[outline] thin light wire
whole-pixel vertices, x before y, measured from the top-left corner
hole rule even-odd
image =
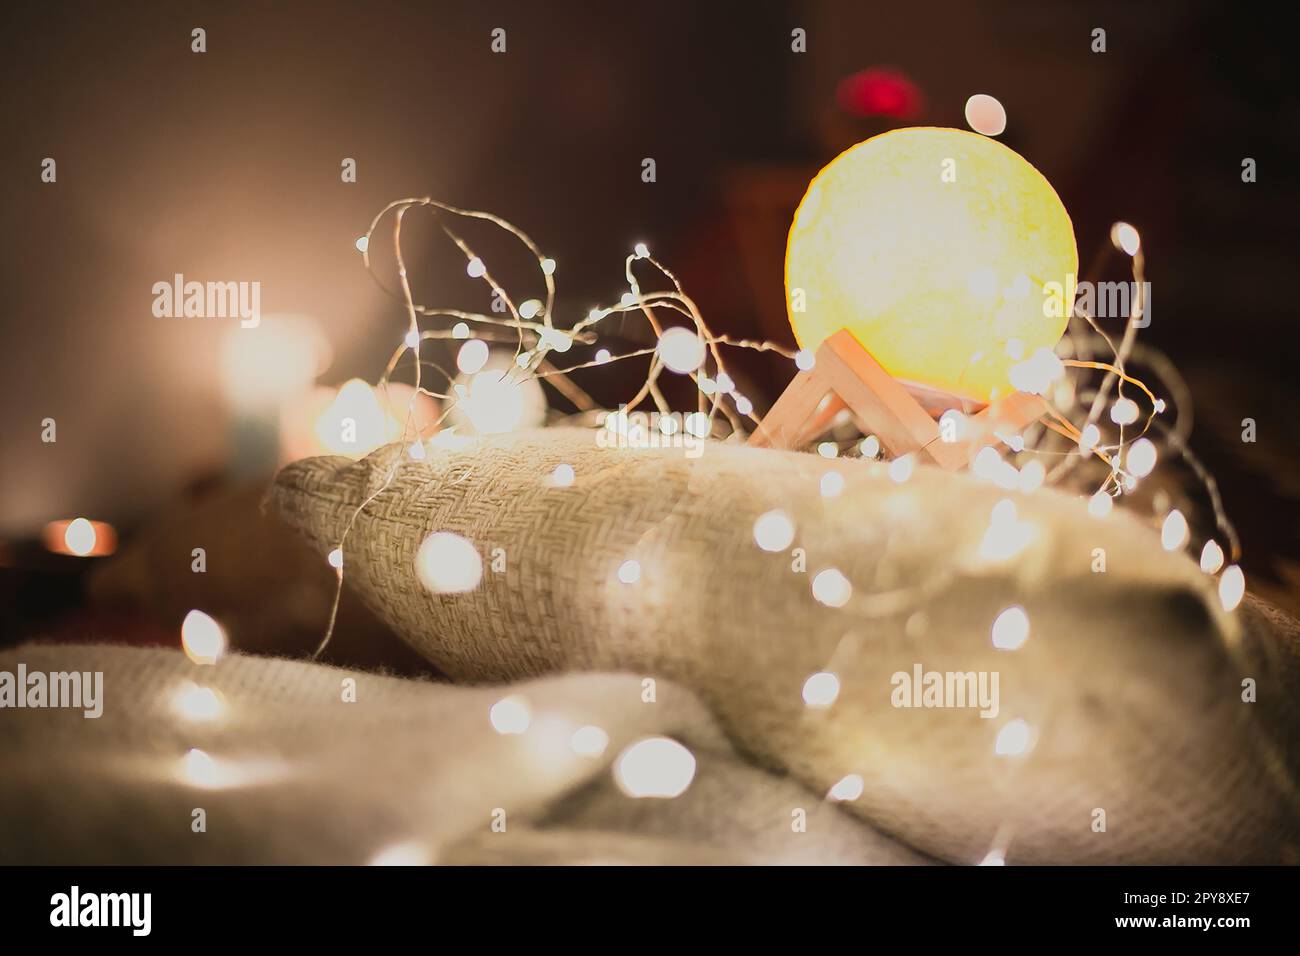
[[[387,399],[390,381],[408,351],[413,353],[414,384],[400,438],[403,443],[443,424],[461,398],[454,387],[457,376],[419,353],[424,341],[462,338],[448,329],[421,329],[420,319],[443,319],[481,326],[475,336],[487,342],[514,343],[515,374],[547,381],[581,412],[593,412],[596,403],[571,378],[572,373],[621,361],[649,358],[648,374],[622,408],[635,409],[648,399],[662,414],[674,411],[658,385],[664,366],[656,344],[562,366],[551,360],[560,336],[588,347],[602,341],[598,327],[613,315],[641,314],[657,341],[664,331],[656,310],[666,310],[688,319],[707,354],[702,365],[687,375],[696,386],[698,411],[707,415],[708,435],[714,435],[716,418],[726,418],[731,438],[743,438],[746,418],[753,427],[760,423],[751,406],[742,415],[733,386],[725,390],[719,384],[727,375],[722,347],[774,352],[792,360],[797,353],[779,344],[714,334],[674,273],[642,247],[625,258],[624,275],[629,290],[618,304],[596,308],[564,330],[554,324],[556,293],[554,265],[524,231],[492,213],[455,207],[425,196],[389,202],[372,220],[360,247],[364,265],[379,287],[402,302],[413,346],[404,341],[392,354],[379,383]],[[1182,421],[1190,421],[1190,395],[1170,362],[1154,350],[1137,346],[1137,321],[1145,308],[1143,249],[1131,256],[1135,290],[1125,333],[1118,346],[1088,311],[1075,307],[1071,316],[1087,324],[1091,337],[1067,328],[1065,341],[1075,357],[1062,359],[1062,365],[1080,375],[1104,371],[1080,426],[1069,415],[1084,394],[1082,379],[1068,382],[1066,407],[1059,409],[1049,401],[1041,435],[1056,434],[1076,444],[1063,450],[1028,441],[1023,451],[1057,456],[1062,460],[1046,475],[1045,484],[1060,484],[1081,460],[1095,456],[1109,467],[1101,488],[1123,493],[1122,449],[1149,431],[1158,413],[1154,391],[1125,369],[1134,354],[1160,370],[1162,383],[1178,396],[1175,424],[1158,428],[1206,488],[1216,523],[1230,544],[1234,561],[1240,553],[1239,540],[1227,517],[1214,479],[1187,448]],[[428,305],[414,300],[402,247],[402,231],[406,215],[417,208],[432,213],[440,230],[467,259],[482,266],[477,272],[506,311],[506,316]],[[545,302],[529,318],[449,220],[470,219],[493,224],[524,246],[536,261],[545,286]],[[1084,428],[1097,422],[1113,388],[1121,399],[1125,383],[1137,387],[1152,406],[1139,433],[1127,437],[1121,424],[1118,443],[1096,446],[1086,454],[1076,445]],[[388,287],[375,271],[370,244],[383,219],[393,213],[392,241],[399,289]],[[338,546],[341,551],[364,509],[390,485],[404,457],[394,453],[381,482],[350,515]],[[413,430],[416,400],[421,394],[447,403],[435,420]],[[643,292],[634,265],[643,259],[672,288]],[[326,631],[314,657],[326,649],[336,624],[345,562],[340,562],[334,599]],[[423,373],[427,366],[448,383],[445,392],[425,386]],[[1104,344],[1110,361],[1094,358],[1099,343]],[[878,609],[895,608],[894,601],[881,601]]]

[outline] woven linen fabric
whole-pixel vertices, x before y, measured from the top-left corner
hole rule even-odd
[[[913,863],[925,860],[792,781],[750,765],[736,755],[693,695],[665,681],[658,682],[654,703],[643,702],[641,680],[630,674],[562,675],[506,688],[468,688],[273,658],[231,655],[210,666],[197,666],[176,650],[100,645],[26,645],[0,654],[0,672],[103,672],[103,716],[88,720],[81,709],[0,709],[0,864],[360,864],[384,859],[452,863]],[[696,774],[684,793],[673,799],[627,797],[616,787],[611,767],[625,747],[642,737],[661,735],[681,741],[696,758]],[[225,709],[216,719],[198,720],[178,715],[175,698],[192,683],[218,692]],[[508,693],[529,706],[532,721],[524,734],[500,734],[490,724],[490,707]],[[590,724],[604,729],[610,742],[600,756],[581,756],[569,744],[575,730]],[[344,702],[344,680],[355,681],[355,702]],[[205,832],[194,831],[195,808],[205,811]],[[504,811],[505,831],[492,829],[496,811]]]
[[[876,464],[710,442],[696,458],[677,448],[603,448],[591,430],[551,429],[480,440],[474,447],[410,460],[394,445],[357,462],[339,458],[305,459],[282,470],[269,498],[322,556],[342,542],[346,581],[391,627],[455,681],[507,680],[573,670],[625,670],[670,678],[697,692],[741,750],[823,792],[862,783],[850,810],[929,856],[970,863],[1003,846],[1010,863],[1219,863],[1297,861],[1296,760],[1297,635],[1290,619],[1265,619],[1250,601],[1234,614],[1223,613],[1210,579],[1186,555],[1166,553],[1153,529],[1120,508],[1101,520],[1063,491],[1011,495],[972,476],[921,467],[902,485]],[[483,559],[483,580],[465,593],[433,593],[421,584],[415,557],[427,534],[449,531],[470,540]],[[924,698],[896,698],[896,674],[997,674],[997,708],[894,706]],[[771,554],[755,545],[754,521],[772,508],[784,510],[797,530],[790,548]],[[1026,610],[1030,636],[1017,650],[998,649],[990,638],[994,618],[1013,605]],[[831,707],[810,708],[801,693],[810,674],[834,672],[840,689]],[[1015,501],[1018,522],[988,541],[992,508],[1007,496]],[[836,607],[816,600],[813,582],[829,568],[844,575],[852,594],[822,592]],[[841,494],[821,496],[820,479],[830,469],[845,476]],[[640,579],[624,584],[618,569],[628,560],[639,562]],[[572,485],[550,478],[559,464],[573,466]],[[1242,699],[1252,680],[1259,699]]]

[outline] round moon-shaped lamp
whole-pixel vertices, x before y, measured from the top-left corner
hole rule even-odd
[[[1077,270],[1077,252],[1071,221],[1055,190],[1037,170],[1013,150],[982,135],[954,129],[910,128],[884,133],[856,145],[839,155],[814,178],[797,210],[788,238],[786,261],[787,306],[799,345],[811,350],[840,329],[848,329],[890,374],[905,382],[983,403],[1011,393],[1009,368],[1041,348],[1053,349],[1065,330],[1070,309],[1063,300]]]

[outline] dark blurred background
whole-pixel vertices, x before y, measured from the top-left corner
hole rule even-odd
[[[792,342],[783,304],[782,260],[789,219],[811,175],[849,144],[898,125],[964,126],[963,104],[976,91],[996,95],[1010,116],[1003,140],[1043,171],[1071,210],[1084,269],[1117,218],[1138,226],[1147,254],[1154,320],[1144,336],[1171,356],[1197,391],[1195,446],[1222,481],[1227,508],[1241,529],[1249,581],[1284,594],[1300,582],[1296,500],[1300,498],[1294,276],[1300,209],[1300,126],[1294,53],[1269,4],[923,0],[915,3],[394,3],[311,3],[24,4],[5,7],[0,92],[5,124],[0,385],[0,534],[8,566],[48,520],[82,515],[113,522],[127,535],[201,476],[220,472],[231,453],[230,413],[218,357],[232,321],[155,319],[152,284],[172,278],[261,281],[263,311],[310,315],[333,347],[325,384],[359,375],[373,381],[406,328],[401,308],[367,277],[353,243],[387,201],[420,194],[495,212],[523,227],[558,264],[559,319],[571,322],[622,291],[622,257],[640,240],[674,268],[716,330]],[[418,298],[480,311],[488,305],[456,253],[413,222],[410,264]],[[761,356],[738,365],[742,388],[764,409],[789,379],[790,364]],[[634,373],[615,365],[582,380],[598,398],[617,402]],[[5,601],[33,603],[29,579],[10,575]],[[42,158],[57,159],[58,184],[40,182]],[[41,443],[41,419],[57,419],[58,443]],[[1258,161],[1258,183],[1241,182],[1242,158]],[[358,182],[339,181],[344,157],[357,159]],[[1110,256],[1101,278],[1125,279],[1124,263]],[[1257,420],[1258,442],[1239,441],[1244,417]],[[191,53],[192,28],[206,29],[207,53]],[[506,29],[507,53],[490,52],[493,28]],[[807,30],[807,53],[791,52],[792,29]],[[657,182],[641,182],[642,158],[657,160]],[[1092,52],[1094,28],[1106,30],[1106,53]]]

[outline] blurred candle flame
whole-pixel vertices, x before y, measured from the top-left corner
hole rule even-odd
[[[117,536],[114,528],[109,523],[79,517],[72,519],[64,519],[47,523],[42,534],[42,540],[46,548],[53,553],[85,557],[96,557],[110,555],[116,550]]]

